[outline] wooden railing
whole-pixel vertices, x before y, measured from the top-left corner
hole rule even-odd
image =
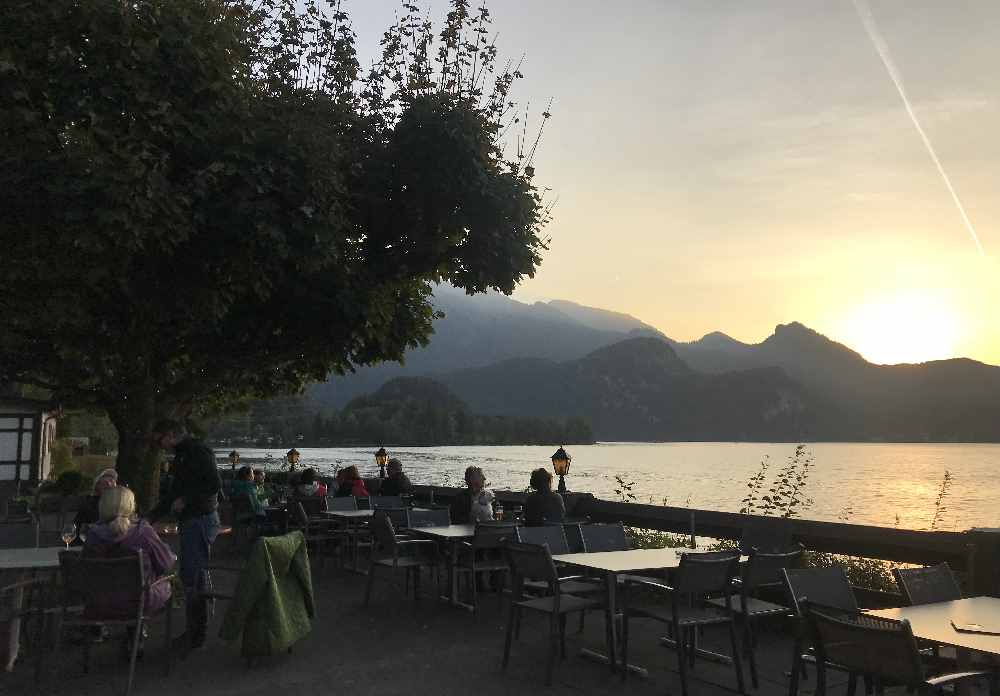
[[[788,520],[708,510],[618,502],[599,499],[589,494],[570,493],[565,496],[569,515],[597,522],[621,522],[632,527],[721,539],[739,540],[748,524],[765,531],[769,524],[777,527],[787,525],[784,531],[809,550],[924,565],[947,562],[952,568],[969,574],[970,589],[978,594],[1000,594],[1000,530],[972,530],[960,532],[937,532],[801,519]],[[432,490],[436,502],[448,502],[460,489],[434,486],[416,486],[419,499],[428,499]],[[497,491],[497,499],[505,505],[524,504],[525,493]]]

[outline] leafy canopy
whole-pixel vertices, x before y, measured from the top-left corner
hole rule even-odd
[[[537,267],[547,243],[539,234],[549,215],[532,180],[535,141],[523,136],[509,91],[520,74],[516,65],[498,66],[488,10],[454,0],[438,34],[413,5],[404,4],[402,18],[383,35],[383,58],[365,73],[359,67],[348,17],[338,4],[273,0],[81,0],[52,3],[12,0],[0,8],[0,231],[5,263],[0,279],[0,379],[43,385],[71,404],[102,407],[123,433],[137,419],[217,408],[239,398],[289,391],[355,365],[402,358],[406,348],[426,343],[434,314],[428,300],[432,282],[447,281],[474,293],[492,288],[508,293]],[[513,154],[504,153],[507,139],[517,139]]]

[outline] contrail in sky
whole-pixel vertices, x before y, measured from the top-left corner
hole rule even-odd
[[[925,132],[912,108],[904,87],[902,79],[893,61],[887,44],[879,31],[871,10],[866,0],[852,0],[869,37],[870,38],[899,94],[907,112],[913,124],[943,180],[967,228],[981,255],[986,255],[975,229],[966,213],[965,209],[939,159],[933,146]]]

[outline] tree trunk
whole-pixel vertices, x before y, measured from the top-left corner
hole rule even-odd
[[[161,465],[164,458],[163,452],[151,441],[152,429],[157,419],[158,410],[152,397],[131,399],[128,406],[109,414],[118,432],[118,453],[116,465],[119,476],[119,482],[130,487],[135,494],[140,511],[148,511],[157,503]]]

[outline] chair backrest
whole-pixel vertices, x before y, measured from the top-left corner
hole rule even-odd
[[[619,551],[631,549],[625,534],[624,527],[620,522],[614,524],[594,524],[580,525],[585,552],[589,553]]]
[[[509,539],[503,545],[504,551],[511,570],[518,581],[527,580],[537,580],[549,583],[550,587],[557,588],[558,584],[558,576],[548,545],[526,544]]]
[[[728,595],[731,591],[733,580],[737,575],[740,555],[738,551],[721,551],[705,553],[688,553],[682,555],[672,584],[678,592],[701,596],[713,593],[724,593]]]
[[[396,543],[396,529],[387,510],[380,510],[374,514],[369,525],[369,529],[377,546],[384,552],[395,555]]]
[[[39,529],[37,523],[0,524],[0,548],[33,548],[39,546]]]
[[[400,508],[404,507],[401,496],[397,495],[384,496],[378,495],[370,496],[370,501],[371,509],[377,510],[383,508]]]
[[[914,605],[961,599],[962,595],[960,587],[949,565],[945,562],[935,566],[915,568],[894,568],[893,572],[898,586],[907,604]]]
[[[384,513],[392,522],[395,529],[401,529],[410,527],[409,509],[405,508],[399,507],[397,508],[380,508],[375,511],[378,513]]]
[[[358,508],[356,499],[352,496],[327,496],[327,509],[330,511],[356,511]]]
[[[356,508],[359,510],[365,510],[374,509],[372,506],[370,497],[362,496],[350,496],[355,500]]]
[[[784,585],[784,577],[782,570],[795,567],[801,558],[805,548],[798,544],[782,552],[762,552],[756,549],[751,550],[748,561],[742,572],[742,586],[745,591],[750,591],[762,587]]]
[[[790,522],[787,518],[747,515],[742,532],[739,548],[744,554],[748,554],[755,550],[767,553],[776,553],[788,550],[793,545]]]
[[[807,603],[806,616],[812,630],[818,660],[834,663],[855,672],[876,676],[909,686],[921,685],[925,676],[918,648],[909,623],[905,621],[894,621],[864,614],[833,616],[818,609],[811,608]]]
[[[582,553],[586,551],[585,547],[581,523],[565,523],[558,526],[563,529],[570,553]]]
[[[305,530],[309,528],[309,517],[301,501],[294,501],[287,506],[287,508],[291,514],[293,526],[299,527]]]
[[[554,526],[526,527],[516,527],[516,534],[517,541],[524,544],[547,545],[551,554],[556,555],[569,553],[569,547],[562,526]]]
[[[839,567],[827,567],[825,568],[787,569],[782,570],[791,606],[799,616],[803,616],[803,605],[806,601],[813,607],[838,611],[853,614],[859,611],[854,593],[843,569]]]
[[[412,509],[409,511],[410,523],[410,527],[417,528],[417,527],[446,526],[450,525],[450,512],[449,508],[437,508],[428,510],[416,510]]]
[[[327,501],[325,496],[304,496],[300,497],[296,497],[295,501],[302,505],[307,515],[312,516],[318,515],[327,510]]]
[[[255,517],[255,511],[252,503],[247,495],[242,494],[231,498],[233,521],[240,522]]]
[[[492,549],[499,548],[509,540],[512,541],[516,539],[517,526],[511,525],[504,525],[485,523],[480,523],[476,525],[474,536],[472,540],[472,545],[474,549]]]
[[[59,558],[65,606],[84,605],[86,619],[134,619],[143,608],[146,585],[143,557],[144,553],[140,550],[106,557],[89,558],[78,552],[66,551],[60,553]]]
[[[27,500],[11,498],[6,500],[6,508],[4,514],[4,520],[8,523],[16,523],[27,522],[32,520],[28,502]]]

